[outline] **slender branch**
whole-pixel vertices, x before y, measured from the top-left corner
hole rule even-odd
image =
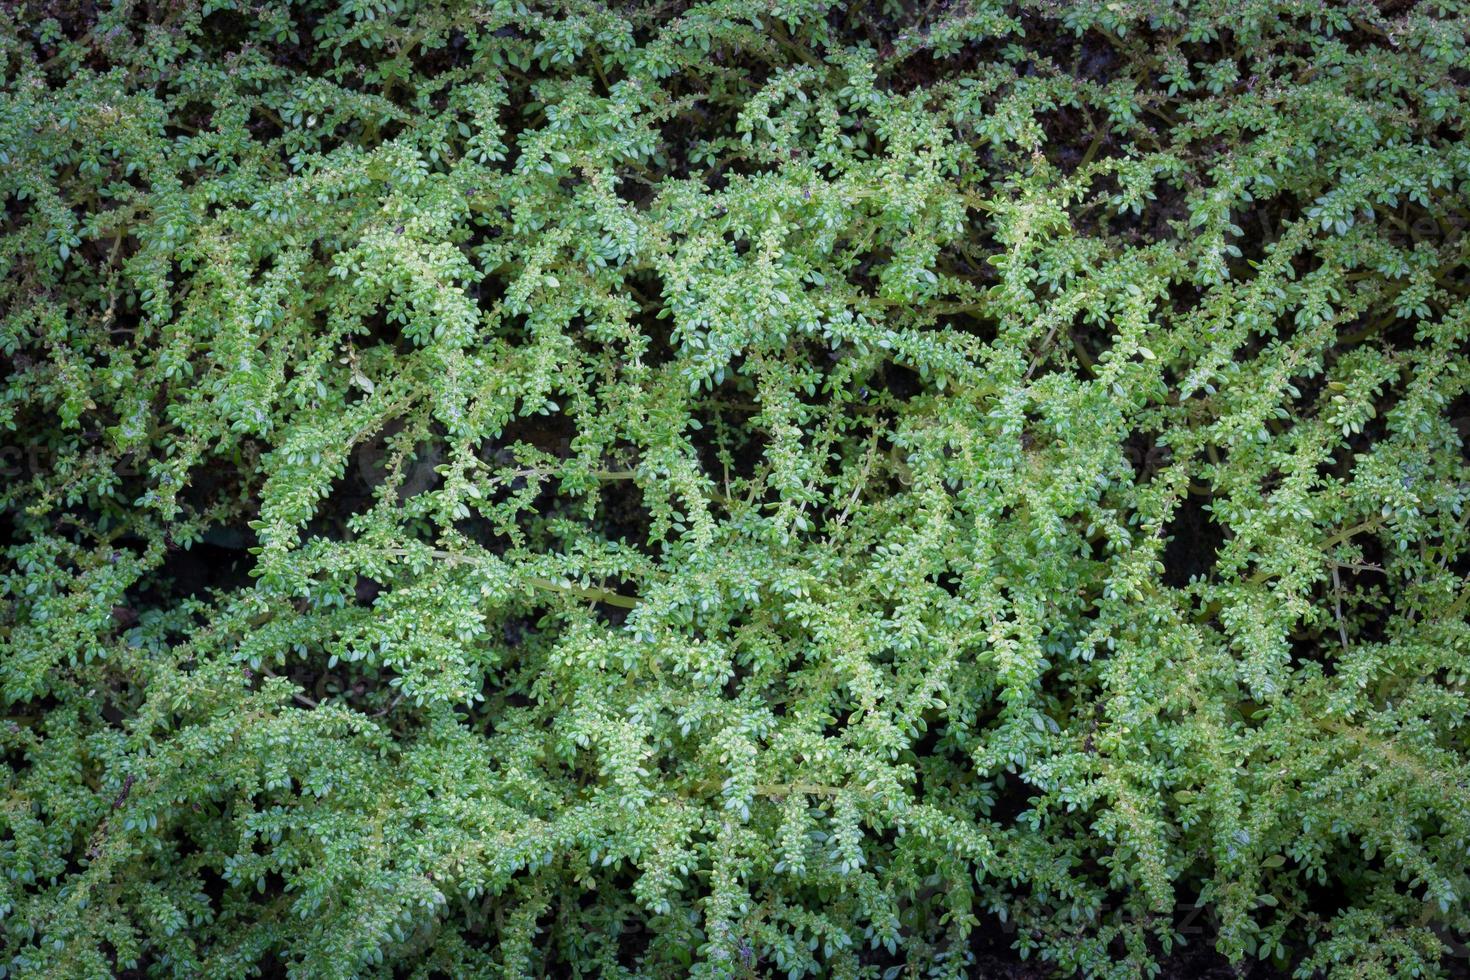
[[[521,579],[522,583],[534,588],[573,596],[616,607],[631,609],[636,607],[640,600],[635,596],[630,596],[601,588],[581,586],[558,582],[544,577],[531,576]],[[438,549],[419,551],[401,548],[384,549],[381,553],[389,556],[406,558],[420,555],[453,564],[481,564],[474,556]]]

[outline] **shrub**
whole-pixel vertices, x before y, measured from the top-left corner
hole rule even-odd
[[[759,975],[869,977],[976,975],[995,940],[1063,975],[1147,976],[1188,937],[1299,976],[1436,976],[1470,921],[1466,392],[1470,327],[1467,7],[1462,3],[1298,0],[890,3],[284,0],[37,0],[7,6],[0,41],[0,299],[8,534],[0,577],[0,976]]]

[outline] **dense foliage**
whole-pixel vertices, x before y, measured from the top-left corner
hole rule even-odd
[[[1470,920],[1470,548],[1468,456],[1470,5],[1266,0],[597,3],[581,0],[23,0],[0,12],[0,321],[5,533],[0,586],[0,976],[522,976],[979,976],[998,947],[1067,975],[1135,977],[1194,943],[1295,976],[1435,976],[1454,965]]]

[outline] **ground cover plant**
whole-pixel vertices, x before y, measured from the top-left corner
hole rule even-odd
[[[1467,493],[1470,169],[1466,4],[1353,0],[594,3],[493,0],[9,0],[0,12],[0,348],[0,466],[0,977],[827,976],[1180,975],[1186,951],[1252,976],[1423,977],[1463,973],[1470,916],[1470,766]]]

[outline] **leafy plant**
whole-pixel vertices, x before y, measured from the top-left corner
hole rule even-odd
[[[1147,976],[1205,921],[1206,943],[1298,976],[1441,976],[1470,921],[1466,395],[1470,328],[1467,8],[1461,2],[1079,2],[597,4],[588,0],[206,0],[10,4],[0,36],[0,342],[7,356],[0,624],[0,975],[17,976],[751,975],[966,976],[984,972],[987,935],[1067,976]]]

